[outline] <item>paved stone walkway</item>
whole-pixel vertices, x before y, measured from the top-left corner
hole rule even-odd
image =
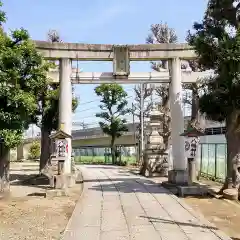
[[[194,240],[229,240],[231,239],[218,230],[201,216],[195,212],[181,200],[162,187],[143,177],[136,176],[121,168],[112,166],[93,166],[89,165],[80,167],[84,178],[84,192],[75,209],[66,229],[63,239],[66,240],[151,240],[185,240],[189,239]]]

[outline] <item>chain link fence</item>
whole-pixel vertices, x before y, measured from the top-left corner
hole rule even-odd
[[[223,182],[225,179],[227,171],[227,145],[223,143],[203,143],[199,145],[198,154],[199,170],[200,176],[211,178],[213,180],[215,180]]]

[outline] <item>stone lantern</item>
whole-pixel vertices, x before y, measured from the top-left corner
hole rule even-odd
[[[165,146],[162,135],[161,135],[163,131],[163,125],[161,121],[163,116],[163,115],[155,106],[154,108],[150,113],[150,122],[148,126],[147,130],[149,134],[147,138],[147,142],[145,146],[144,158],[144,162],[145,162],[147,167],[146,168],[145,176],[150,176],[148,177],[157,176],[167,176],[168,172],[168,153],[165,153]]]
[[[52,150],[51,159],[50,157],[50,162],[42,171],[42,173],[48,177],[50,182],[50,186],[57,189],[65,189],[73,184],[72,182],[72,178],[71,174],[65,174],[64,168],[65,162],[68,158],[69,153],[68,144],[67,138],[71,138],[71,135],[68,134],[61,130],[57,131],[57,132],[50,135]]]

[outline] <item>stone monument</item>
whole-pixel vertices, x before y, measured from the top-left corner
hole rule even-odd
[[[50,137],[52,141],[52,153],[50,161],[45,167],[42,171],[43,174],[49,178],[50,187],[53,189],[64,190],[64,191],[68,188],[74,185],[75,181],[75,179],[72,173],[72,172],[69,174],[65,172],[65,161],[67,160],[70,153],[69,150],[67,138],[71,138],[72,137],[65,132],[61,130],[60,130],[55,133],[51,135],[50,136]]]
[[[150,121],[149,125],[146,129],[148,133],[146,147],[145,145],[144,161],[146,164],[145,176],[151,177],[156,176],[167,176],[168,172],[168,153],[166,153],[166,148],[162,134],[163,132],[163,113],[157,109],[156,105],[150,113]]]

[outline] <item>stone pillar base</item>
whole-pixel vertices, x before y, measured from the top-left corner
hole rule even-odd
[[[173,184],[180,185],[188,185],[188,174],[187,170],[172,170],[168,171],[168,182]]]
[[[62,175],[56,175],[50,178],[50,186],[56,189],[64,189],[73,187],[76,183],[76,177],[70,174],[66,174]]]
[[[15,161],[18,162],[23,162],[27,160],[24,158],[19,158]]]
[[[66,184],[68,188],[74,187],[74,186],[76,183],[76,176],[71,174],[69,174],[65,176],[65,178]]]

